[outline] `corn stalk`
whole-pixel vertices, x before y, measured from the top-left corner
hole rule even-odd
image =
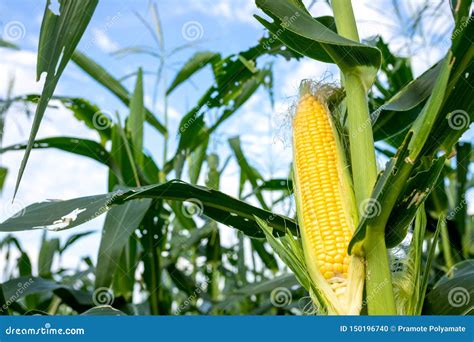
[[[370,201],[371,194],[376,180],[377,173],[373,135],[367,100],[367,89],[361,73],[351,70],[347,71],[343,70],[343,74],[348,114],[348,127],[350,143],[351,160],[354,188],[357,206],[363,214],[365,201]],[[385,240],[384,229],[369,230],[365,246],[365,254],[367,263],[366,276],[366,286],[368,311],[370,315],[391,314],[396,314],[396,310],[392,286],[391,276]],[[333,0],[332,5],[338,33],[342,36],[358,42],[359,38],[356,24],[350,0]]]

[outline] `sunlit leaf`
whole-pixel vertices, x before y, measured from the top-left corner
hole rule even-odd
[[[262,0],[257,0],[256,4],[260,8],[268,15],[274,19],[273,24],[260,17],[256,16],[259,21],[272,33],[280,40],[292,49],[302,54],[322,61],[336,63],[344,72],[357,72],[362,78],[367,87],[372,83],[381,62],[381,55],[378,49],[344,38],[328,28],[311,16],[299,1],[277,0],[270,1]]]
[[[204,67],[220,58],[220,54],[211,52],[204,51],[195,53],[186,63],[177,74],[171,84],[167,90],[167,94],[170,94],[174,89],[187,80],[193,75]]]
[[[19,170],[14,194],[16,195],[23,174],[37,133],[49,101],[53,94],[60,77],[70,59],[94,12],[99,0],[85,0],[80,2],[75,2],[60,0],[60,15],[55,14],[50,8],[51,0],[47,0],[46,6],[40,33],[37,61],[37,79],[38,81],[43,73],[47,74],[41,97],[37,106],[31,130],[27,147]]]
[[[73,54],[72,59],[82,70],[88,74],[95,80],[102,85],[120,99],[126,106],[130,106],[131,97],[127,89],[105,69],[94,61],[79,51],[77,51]],[[146,109],[146,119],[149,124],[163,134],[167,132],[166,128],[163,125],[152,113],[150,110]]]
[[[133,155],[137,164],[142,168],[143,162],[143,129],[145,118],[144,98],[143,87],[142,72],[141,67],[138,72],[137,77],[135,88],[132,98],[130,102],[130,113],[127,122],[127,131],[130,135],[132,146]]]
[[[63,201],[43,202],[30,205],[15,215],[0,224],[0,231],[17,231],[35,229],[45,229],[54,230],[67,229],[77,226],[110,210],[111,206],[135,199],[146,198],[164,199],[197,203],[203,214],[217,221],[240,230],[251,237],[264,237],[263,233],[255,221],[255,216],[260,218],[277,231],[284,234],[288,230],[296,234],[297,226],[292,219],[258,208],[218,191],[199,186],[193,186],[184,182],[175,180],[163,184],[147,186],[130,190],[124,192],[120,190],[106,194],[86,197]]]

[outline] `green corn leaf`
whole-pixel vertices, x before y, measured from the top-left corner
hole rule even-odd
[[[127,156],[123,142],[122,143],[123,138],[120,132],[121,130],[120,125],[113,125],[111,133],[111,147],[110,154],[113,159],[118,166],[118,171],[113,169],[109,169],[108,186],[109,191],[111,191],[118,185],[123,185],[134,186],[134,176],[130,162]]]
[[[143,167],[143,129],[145,118],[144,97],[143,90],[142,69],[140,68],[138,72],[137,77],[135,88],[132,98],[130,102],[130,114],[127,121],[127,131],[130,135],[131,138],[133,155],[138,166]]]
[[[430,95],[443,63],[437,63],[437,64],[399,90],[396,94],[385,103],[371,113],[373,124],[374,140],[384,140],[407,129],[413,122],[421,111],[420,106]]]
[[[278,288],[285,288],[289,289],[299,284],[297,280],[294,275],[290,273],[291,274],[283,274],[275,277],[271,279],[266,279],[260,282],[249,284],[239,289],[233,290],[228,294],[225,299],[217,304],[216,307],[221,310],[225,310],[235,304],[241,302],[245,298],[256,295],[265,294],[269,294],[274,290]]]
[[[201,171],[203,163],[206,158],[208,145],[209,141],[209,136],[207,136],[203,142],[196,148],[196,150],[191,153],[188,159],[188,169],[189,177],[191,184],[197,184]]]
[[[420,282],[418,301],[417,301],[414,313],[417,315],[421,315],[423,307],[423,303],[425,300],[431,271],[431,267],[435,257],[435,253],[438,243],[439,235],[441,231],[444,218],[439,219],[437,225],[436,230],[433,236],[430,247],[428,250],[426,263],[425,263],[422,274],[422,278]],[[418,248],[422,249],[422,244],[420,244]],[[418,275],[421,277],[421,274]]]
[[[138,227],[151,203],[151,199],[143,199],[128,202],[121,206],[117,206],[108,211],[104,225],[102,236],[97,259],[95,286],[97,288],[110,286],[115,272],[120,255],[130,237]]]
[[[59,297],[64,304],[70,307],[74,310],[80,313],[95,307],[98,299],[96,294],[86,291],[74,289],[72,286],[58,283],[52,280],[39,277],[26,276],[26,277],[13,278],[2,284],[5,298],[14,299],[14,302],[17,302],[23,298],[33,295],[42,295],[42,298],[52,298],[53,294]],[[123,305],[123,298],[115,298],[114,304]],[[20,287],[22,291],[17,291]]]
[[[188,214],[187,210],[188,210],[184,203],[176,202],[172,202],[170,205],[172,209],[175,216],[174,221],[173,219],[173,224],[177,229],[182,230],[188,230],[194,232],[197,227],[196,223],[193,218]],[[192,204],[193,206],[196,204]],[[199,210],[199,208],[196,209]]]
[[[166,93],[169,94],[176,88],[180,85],[187,80],[197,72],[209,64],[215,62],[220,59],[220,54],[206,51],[195,53],[185,64],[177,74],[168,89]]]
[[[104,68],[82,53],[77,51],[73,54],[72,59],[76,65],[77,65],[90,76],[120,99],[126,106],[130,106],[131,97],[126,88]],[[161,133],[164,134],[168,131],[165,126],[157,119],[149,109],[145,109],[147,122]]]
[[[31,130],[27,147],[22,161],[20,167],[15,187],[14,196],[16,195],[37,133],[49,101],[53,94],[60,77],[70,59],[90,20],[97,6],[98,0],[85,0],[80,2],[75,2],[60,0],[60,13],[58,16],[50,10],[51,0],[47,0],[41,28],[37,60],[37,79],[38,81],[43,73],[47,74],[41,97],[37,106]]]
[[[125,313],[117,309],[116,309],[109,305],[104,305],[100,306],[97,306],[90,309],[82,313],[81,314],[81,315],[86,316],[92,315],[93,316],[127,316]]]
[[[59,100],[69,109],[74,113],[76,119],[85,123],[87,127],[96,131],[100,135],[102,144],[111,139],[111,127],[113,123],[111,119],[111,114],[104,112],[97,106],[82,98],[74,98],[58,97]]]
[[[139,265],[139,252],[140,252],[138,239],[132,235],[128,240],[128,241],[120,254],[112,283],[112,288],[114,292],[115,296],[122,296],[128,302],[132,301],[136,279],[136,272]]]
[[[410,82],[406,85],[384,104],[381,106],[381,110],[392,111],[406,111],[415,107],[429,97],[433,89],[436,80],[443,64],[439,62],[426,71],[417,78]],[[370,115],[375,117],[375,112]],[[382,114],[379,118],[380,120],[383,116]]]
[[[456,222],[456,227],[458,230],[461,237],[467,234],[467,216],[468,207],[467,202],[468,200],[466,196],[468,177],[468,173],[472,151],[472,143],[457,143],[456,148],[457,155],[456,162],[456,198],[454,219]],[[469,246],[463,246],[464,250]]]
[[[101,144],[105,145],[105,142],[111,139],[111,128],[113,124],[110,113],[103,111],[96,105],[83,98],[79,98],[60,96],[54,96],[50,99],[60,101],[65,107],[71,110],[77,120],[83,122],[89,128],[96,131],[99,135],[101,139]],[[19,101],[37,104],[40,97],[40,95],[34,94],[29,94],[15,98],[14,101]],[[52,108],[56,108],[58,107],[51,103],[47,105]]]
[[[122,162],[127,163],[127,168],[129,165],[129,170],[133,178],[127,179],[126,185],[140,185],[139,174],[138,176],[139,169],[134,157],[134,152],[131,147],[129,139],[124,129],[120,123],[120,119],[117,112],[117,125],[115,126],[116,130],[116,141],[119,145],[118,147],[122,155]]]
[[[282,55],[286,58],[299,58],[298,54],[283,48],[282,44],[267,38],[262,38],[258,44],[236,55],[231,55],[212,64],[216,83],[210,87],[199,100],[197,105],[186,114],[182,119],[179,126],[180,142],[174,158],[166,163],[164,170],[165,174],[173,169],[175,159],[184,151],[190,152],[195,149],[226,120],[236,113],[239,108],[250,98],[260,85],[270,87],[271,79],[271,70],[270,65],[256,71],[255,66],[258,58],[265,54]],[[208,111],[214,108],[219,108],[221,114],[211,127],[206,127],[204,123],[204,109]]]
[[[265,245],[263,241],[255,240],[257,239],[252,239],[251,241],[252,247],[257,253],[260,258],[266,267],[270,270],[274,272],[277,272],[279,268],[278,263],[274,255],[265,249]]]
[[[245,178],[250,182],[254,191],[259,188],[258,180],[262,180],[262,177],[258,173],[255,168],[251,167],[241,149],[240,137],[235,137],[228,140],[230,146],[240,167],[241,171],[245,174]],[[264,209],[268,210],[268,206],[267,206],[261,193],[256,191],[256,196],[258,200]]]
[[[179,201],[190,201],[194,203],[198,203],[203,214],[217,221],[240,230],[252,237],[265,237],[255,220],[256,216],[267,222],[269,226],[284,234],[289,230],[294,235],[297,231],[297,225],[292,219],[258,208],[218,191],[200,186],[194,186],[178,180],[174,180],[163,184],[135,188],[124,192],[120,190],[106,194],[79,198],[63,201],[43,202],[30,205],[15,215],[0,224],[0,231],[5,232],[38,229],[60,230],[75,227],[96,217],[108,211],[113,205],[122,204],[127,201],[143,198],[165,199]]]
[[[447,157],[445,156],[432,160],[425,160],[418,168],[414,170],[413,174],[407,181],[391,213],[385,228],[385,233],[386,243],[388,247],[396,246],[405,238],[408,227],[415,217],[417,210],[430,194],[437,182]]]
[[[48,239],[47,240],[46,235],[44,235],[39,254],[38,261],[38,272],[41,277],[46,278],[50,278],[52,274],[52,267],[55,255],[59,252],[60,248],[60,242],[58,238]]]
[[[8,315],[8,311],[7,304],[5,298],[3,289],[3,285],[1,283],[0,285],[0,316],[3,316]]]
[[[391,244],[401,241],[405,235],[406,226],[402,224],[397,232],[386,230],[386,225],[392,211],[398,200],[403,201],[400,196],[416,164],[421,158],[423,149],[434,126],[436,119],[439,114],[442,104],[451,68],[450,63],[450,54],[443,60],[443,66],[437,80],[432,94],[424,107],[422,112],[413,124],[398,151],[388,164],[376,183],[371,198],[362,205],[359,209],[361,217],[358,227],[349,245],[349,253],[352,253],[355,246],[357,252],[362,252],[361,245],[366,235],[366,229],[383,230],[388,238],[386,246],[394,246]],[[431,177],[431,183],[427,187],[430,192],[438,177]],[[423,196],[423,200],[415,201],[418,206],[427,196]],[[409,212],[412,219],[416,211]],[[438,166],[435,170],[439,174],[440,170]],[[397,220],[403,220],[399,216]],[[424,193],[422,188],[420,193]]]
[[[107,166],[116,171],[118,170],[108,151],[100,144],[95,141],[91,140],[74,137],[54,137],[50,138],[40,139],[34,142],[32,146],[33,149],[44,149],[53,148],[93,159]],[[17,144],[9,146],[0,149],[0,154],[12,151],[26,150],[27,146],[26,144]]]
[[[0,39],[0,48],[7,48],[15,50],[20,50],[20,48],[16,45],[10,42],[6,41],[2,39]]]
[[[70,226],[74,227],[93,219],[109,210],[108,205],[112,203],[114,198],[121,194],[121,192],[101,195],[83,197],[72,200],[60,201],[50,201],[37,203],[29,206],[26,209],[19,212],[9,219],[0,225],[0,231],[6,232],[36,229],[41,229],[60,230]]]
[[[474,312],[474,288],[472,285],[474,282],[474,260],[470,259],[454,265],[452,269],[436,283],[431,291],[427,295],[423,309],[423,314],[434,315],[472,315]]]
[[[212,86],[199,101],[198,105],[185,115],[181,121],[179,130],[180,138],[176,155],[183,151],[192,151],[196,148],[225,121],[233,115],[255,92],[264,82],[265,78],[269,75],[270,69],[264,69],[259,71],[255,74],[235,85],[232,74],[227,75],[227,83],[222,81],[224,84],[221,89]],[[216,121],[211,127],[206,127],[204,121],[205,112],[201,111],[204,106],[211,108],[215,108],[224,107],[222,113]],[[166,166],[165,170],[171,169],[171,165]],[[230,87],[229,82],[232,86],[231,89],[227,89]]]
[[[256,0],[257,6],[263,10],[269,16],[274,19],[273,24],[258,16],[255,17],[273,34],[290,48],[306,56],[320,60],[324,62],[331,62],[337,64],[345,74],[347,72],[358,74],[361,78],[367,88],[371,85],[380,66],[381,60],[381,55],[378,49],[344,38],[328,28],[311,16],[298,0],[275,0],[271,1],[261,0]]]
[[[170,255],[164,262],[164,267],[165,267],[172,263],[175,263],[179,257],[179,256],[200,244],[204,239],[208,238],[215,229],[212,225],[205,225],[201,228],[197,228],[190,231],[190,235],[187,237],[176,235],[171,238],[170,244],[171,246],[170,251]]]
[[[17,265],[18,271],[20,276],[31,276],[33,273],[31,261],[27,253],[23,252],[21,252],[21,254],[17,261]]]
[[[0,194],[5,184],[5,181],[8,173],[8,169],[0,166]]]

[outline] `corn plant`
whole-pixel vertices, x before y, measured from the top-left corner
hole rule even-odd
[[[249,50],[225,57],[207,50],[193,55],[167,87],[165,97],[205,66],[213,67],[214,80],[197,103],[181,120],[178,149],[171,156],[166,147],[162,163],[149,156],[143,148],[143,127],[146,122],[162,134],[166,143],[169,134],[166,117],[160,119],[144,105],[143,69],[137,69],[134,91],[129,92],[116,77],[84,54],[74,50],[98,1],[89,1],[79,8],[64,1],[66,9],[55,15],[46,7],[40,38],[38,61],[49,60],[49,65],[38,64],[38,71],[48,74],[42,95],[29,94],[12,101],[37,104],[29,143],[2,148],[2,152],[25,149],[15,193],[18,189],[31,148],[57,148],[91,158],[109,167],[109,193],[61,201],[32,204],[0,225],[0,231],[8,233],[33,229],[58,230],[71,229],[102,214],[106,214],[96,265],[89,265],[94,275],[93,285],[84,274],[72,280],[60,275],[52,278],[50,256],[62,249],[45,236],[43,258],[47,272],[40,272],[23,303],[19,298],[2,313],[26,313],[29,299],[46,287],[54,290],[54,296],[45,299],[35,312],[148,314],[299,313],[370,315],[468,314],[473,311],[473,219],[467,215],[466,192],[471,186],[472,144],[458,142],[473,120],[473,59],[471,2],[462,0],[452,2],[454,25],[450,48],[441,60],[414,80],[408,61],[395,55],[380,38],[361,43],[350,0],[331,0],[334,17],[313,17],[300,0],[255,1],[267,18],[257,14],[256,18],[270,33]],[[303,79],[292,119],[293,167],[287,179],[265,179],[247,159],[237,137],[228,141],[240,169],[239,199],[219,191],[221,174],[228,163],[207,149],[217,128],[240,108],[260,86],[271,89],[272,64],[261,64],[262,56],[291,59],[310,58],[340,67],[341,87]],[[80,97],[53,97],[54,87],[70,59],[130,108],[125,121],[101,116],[102,128],[91,125],[100,108]],[[35,140],[35,135],[51,98],[60,101],[99,135],[100,141],[63,137]],[[313,309],[309,310],[275,304],[272,291],[283,287]],[[18,265],[18,277],[0,286],[0,304],[6,303],[19,279],[33,274]],[[219,224],[238,230],[238,244],[226,249],[221,245]],[[97,307],[96,293],[109,288],[114,294],[113,307]],[[297,215],[276,213],[275,206],[294,195]],[[203,219],[199,221],[183,212],[181,202],[196,204]],[[146,298],[137,305],[133,295],[137,284]],[[204,114],[216,110],[217,118],[207,127]],[[191,271],[183,271],[177,259],[184,258],[192,265]],[[378,171],[376,156],[383,156],[389,161]],[[269,205],[267,192],[277,192],[280,197]],[[253,192],[244,196],[244,184],[250,184]],[[245,252],[249,250],[253,265],[248,265]],[[205,184],[197,185],[205,168]],[[16,245],[9,236],[3,245]],[[155,74],[160,83],[162,68]],[[74,39],[65,40],[64,30]],[[185,170],[190,182],[182,181]],[[198,258],[205,258],[205,265],[199,265]],[[257,268],[256,256],[264,267]]]

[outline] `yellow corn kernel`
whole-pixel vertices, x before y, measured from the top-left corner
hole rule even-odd
[[[331,115],[322,96],[314,95],[309,92],[308,84],[302,84],[302,91],[293,121],[293,142],[295,191],[297,198],[298,216],[303,242],[306,262],[313,281],[322,287],[331,300],[339,303],[333,303],[335,313],[357,314],[360,307],[359,303],[350,303],[351,300],[360,301],[363,284],[363,267],[359,259],[353,264],[353,259],[358,257],[352,257],[347,254],[347,248],[354,230],[354,220],[350,206],[354,203],[346,198],[351,198],[344,172],[344,164],[337,133],[333,125]],[[350,276],[360,278],[355,281],[355,289],[348,290]],[[350,298],[355,290],[358,298]],[[329,290],[322,284],[325,280],[329,286]],[[355,273],[351,275],[351,268],[357,269]],[[347,304],[352,307],[346,311]]]

